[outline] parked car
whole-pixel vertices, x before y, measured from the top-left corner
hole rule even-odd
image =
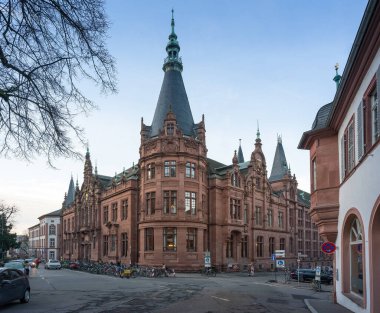
[[[299,280],[303,282],[304,281],[311,281],[315,279],[316,271],[315,269],[298,269],[291,272],[291,278],[297,280],[298,280],[298,270],[299,272]],[[333,280],[333,276],[331,273],[321,272],[321,283],[331,284]]]
[[[18,299],[21,303],[25,303],[29,302],[30,298],[30,288],[29,281],[27,276],[25,276],[23,272],[17,269],[4,268],[0,268],[0,305],[3,305],[7,303],[11,302]]]
[[[78,262],[70,262],[69,264],[69,268],[73,270],[76,270],[80,268],[78,267],[80,267]]]
[[[61,265],[60,261],[56,260],[49,260],[45,265],[45,269],[61,269],[62,266]]]
[[[19,270],[23,272],[23,274],[26,274],[26,268],[25,270],[23,262],[17,261],[11,261],[9,262],[8,262],[4,264],[4,268],[13,269],[15,269]]]
[[[33,258],[29,258],[24,260],[27,261],[32,268],[33,268],[37,265],[36,264]]]

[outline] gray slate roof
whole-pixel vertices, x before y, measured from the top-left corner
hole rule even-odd
[[[74,202],[75,196],[75,189],[74,184],[73,177],[71,177],[69,185],[69,188],[67,193],[66,198],[64,202],[64,207],[68,207],[69,206]]]
[[[61,215],[61,211],[63,210],[60,209],[53,211],[49,213],[43,215],[38,218],[41,219],[45,217],[52,216],[59,216]]]
[[[298,202],[302,203],[303,204],[308,207],[310,207],[310,193],[307,192],[299,189],[297,189],[297,196]]]
[[[278,141],[277,145],[274,159],[271,174],[269,178],[269,181],[274,181],[282,179],[287,172],[288,171],[288,167],[282,143]]]
[[[312,130],[322,129],[323,128],[327,127],[328,120],[332,107],[332,102],[321,107],[318,111],[312,126]]]
[[[170,110],[175,114],[178,127],[180,128],[184,135],[195,136],[194,127],[194,122],[191,110],[182,77],[181,72],[177,70],[167,70],[165,74],[160,93],[151,127],[150,137],[158,136],[163,127],[165,118]]]

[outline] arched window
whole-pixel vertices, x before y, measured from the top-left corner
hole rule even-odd
[[[363,261],[362,254],[363,244],[362,227],[359,220],[356,217],[351,224],[350,235],[350,288],[351,292],[355,293],[363,297]]]
[[[53,224],[49,226],[49,235],[55,235],[56,233],[56,229],[55,224],[54,226]]]
[[[231,182],[232,186],[239,187],[240,187],[240,178],[237,173],[233,173],[231,177]]]

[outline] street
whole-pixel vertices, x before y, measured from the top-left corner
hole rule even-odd
[[[273,273],[255,273],[255,277],[249,277],[247,273],[222,273],[213,278],[193,273],[178,273],[177,277],[153,278],[140,277],[128,279],[93,274],[65,269],[59,270],[47,270],[40,268],[32,269],[30,277],[31,293],[31,301],[27,304],[21,304],[14,302],[3,307],[3,312],[52,312],[59,313],[68,312],[72,313],[87,312],[137,313],[150,312],[158,313],[191,312],[237,312],[241,313],[248,312],[262,313],[269,312],[294,312],[305,313],[309,312],[304,303],[304,299],[329,299],[332,286],[323,285],[322,292],[316,292],[312,290],[309,283],[298,283],[294,281],[284,285],[284,276],[277,273],[277,283],[269,282],[274,279]]]

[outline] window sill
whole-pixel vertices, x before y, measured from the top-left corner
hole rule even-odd
[[[363,308],[365,308],[364,302],[362,297],[359,296],[352,293],[343,293],[343,295],[353,302],[359,306]]]

